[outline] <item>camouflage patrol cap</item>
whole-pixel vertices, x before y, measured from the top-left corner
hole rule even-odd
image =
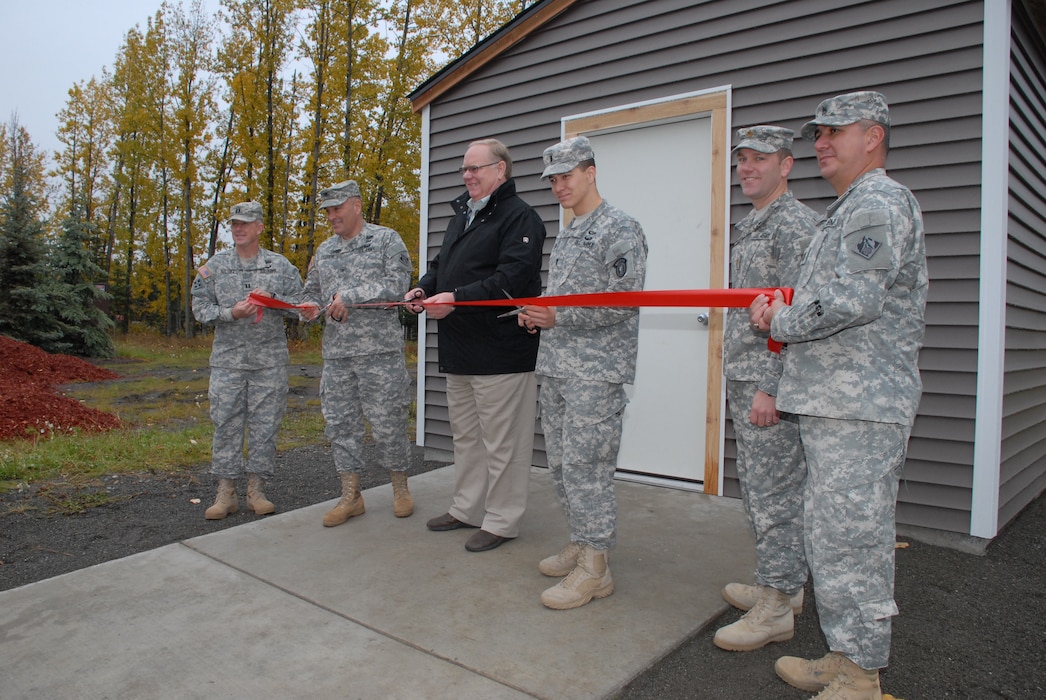
[[[585,160],[594,160],[595,156],[589,141],[586,136],[579,136],[574,138],[565,140],[545,149],[543,153],[543,159],[545,166],[541,179],[571,171]]]
[[[232,207],[229,221],[242,221],[246,222],[261,221],[263,218],[263,211],[261,203],[254,201],[249,201],[236,204]]]
[[[322,189],[319,194],[320,201],[319,208],[337,207],[352,197],[361,198],[360,188],[355,180],[347,180],[327,188]]]
[[[814,119],[803,125],[801,133],[804,140],[815,140],[817,125],[833,126],[842,126],[852,124],[865,119],[874,121],[886,127],[890,127],[889,109],[885,97],[880,93],[872,91],[860,91],[837,96],[822,101],[817,107]]]
[[[740,141],[731,151],[735,152],[740,149],[745,148],[764,153],[774,153],[778,151],[792,148],[794,133],[791,129],[768,125],[758,125],[750,127],[738,129],[737,134]]]

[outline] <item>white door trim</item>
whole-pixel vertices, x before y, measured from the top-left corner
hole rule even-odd
[[[709,253],[711,288],[724,288],[727,282],[729,216],[730,140],[730,86],[724,86],[567,116],[561,119],[561,134],[563,138],[631,125],[678,120],[706,113],[711,119],[712,141],[711,183],[709,224],[711,249]],[[705,442],[705,455],[703,491],[716,496],[722,492],[723,475],[725,397],[722,375],[722,347],[723,309],[710,309],[709,317]],[[651,484],[667,480],[651,476]]]

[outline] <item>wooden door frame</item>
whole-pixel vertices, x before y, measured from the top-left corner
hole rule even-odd
[[[564,118],[562,125],[564,138],[610,129],[708,114],[711,118],[712,156],[710,179],[710,288],[726,287],[727,224],[727,207],[729,192],[729,88],[717,88],[713,90],[672,97]],[[709,320],[705,439],[704,494],[719,495],[722,487],[721,463],[723,450],[723,429],[722,424],[725,402],[723,395],[723,308],[709,308]]]

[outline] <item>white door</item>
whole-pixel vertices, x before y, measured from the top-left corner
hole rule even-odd
[[[596,157],[598,188],[606,200],[638,219],[644,230],[649,247],[646,290],[702,289],[722,285],[721,278],[713,284],[712,271],[723,266],[713,264],[712,225],[713,136],[712,117],[706,112],[585,131],[570,128],[584,123],[565,121],[566,133],[583,133],[591,140]],[[718,493],[718,466],[720,451],[720,384],[715,379],[722,368],[716,351],[711,372],[709,362],[710,339],[721,318],[707,308],[642,308],[640,318],[639,354],[635,384],[629,388],[630,403],[626,410],[622,445],[618,461],[619,476],[646,475],[702,484],[705,492]],[[709,396],[709,376],[713,376],[715,396]],[[710,472],[717,483],[704,484]],[[715,469],[708,472],[710,458]]]

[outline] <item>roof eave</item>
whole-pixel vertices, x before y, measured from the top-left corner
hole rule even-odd
[[[581,0],[547,0],[532,5],[471,49],[426,80],[408,96],[414,113],[420,113],[423,108],[454,87],[465,81],[470,76],[569,8]]]

